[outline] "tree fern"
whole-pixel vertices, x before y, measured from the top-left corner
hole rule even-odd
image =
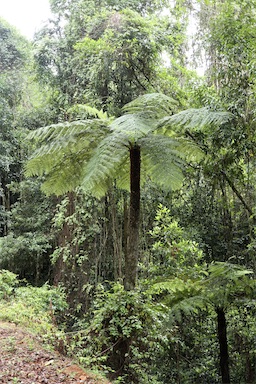
[[[169,321],[171,324],[175,322],[182,322],[183,316],[187,316],[189,318],[194,315],[198,315],[201,312],[207,310],[207,309],[210,305],[210,303],[207,297],[198,295],[199,296],[194,296],[186,298],[183,299],[178,302],[172,306],[172,310],[169,313]]]
[[[103,195],[114,178],[118,187],[128,188],[128,180],[131,193],[130,204],[129,242],[126,264],[130,266],[127,269],[127,290],[135,286],[137,273],[138,249],[140,185],[149,176],[164,189],[175,189],[181,185],[183,177],[182,172],[187,160],[194,160],[201,156],[201,152],[195,144],[185,139],[175,137],[174,131],[170,127],[170,117],[163,119],[166,115],[171,116],[176,108],[176,103],[165,95],[153,93],[141,96],[124,107],[124,115],[116,119],[110,119],[102,112],[86,106],[77,106],[73,108],[73,113],[83,113],[89,119],[51,125],[31,132],[28,138],[36,140],[39,146],[28,162],[26,168],[26,174],[30,176],[37,175],[44,176],[43,190],[48,194],[52,193],[61,194],[79,188],[98,196]],[[163,130],[165,124],[167,128]]]
[[[164,190],[176,189],[180,186],[183,179],[183,171],[185,164],[185,154],[179,151],[179,141],[158,135],[152,135],[140,141],[142,149],[142,160],[145,156],[146,160],[147,169],[146,171],[153,181],[160,185]],[[159,152],[159,147],[161,149]]]
[[[208,287],[209,293],[209,297],[215,305],[224,308],[233,300],[239,296],[243,297],[251,293],[253,288],[255,285],[255,281],[248,276],[253,274],[253,270],[244,269],[243,266],[238,265],[227,262],[215,262],[210,264],[208,268],[208,277],[204,280],[204,285]]]
[[[230,303],[239,299],[240,295],[244,296],[252,295],[255,288],[255,280],[249,277],[254,271],[245,269],[241,266],[225,262],[214,262],[208,266],[207,270],[202,270],[204,277],[200,279],[176,278],[166,280],[154,283],[147,292],[157,301],[161,301],[169,310],[172,317],[176,316],[176,320],[180,319],[182,313],[188,315],[199,310],[207,309],[210,305],[213,308],[226,308]]]
[[[182,173],[185,163],[185,154],[192,159],[191,154],[196,158],[199,154],[199,150],[194,143],[184,139],[172,139],[159,135],[152,135],[158,126],[156,118],[172,111],[175,105],[173,100],[162,94],[150,94],[141,96],[124,107],[126,114],[111,122],[105,113],[85,105],[72,107],[76,111],[81,109],[90,116],[102,116],[102,120],[97,118],[56,124],[35,130],[28,135],[29,140],[36,140],[39,146],[32,156],[26,166],[26,176],[45,175],[46,179],[42,188],[48,194],[52,193],[61,194],[69,191],[78,186],[99,196],[104,194],[111,179],[115,178],[118,186],[127,189],[129,178],[128,168],[129,156],[128,149],[136,143],[142,148],[142,182],[146,180],[147,174],[165,189],[176,189],[182,182]]]

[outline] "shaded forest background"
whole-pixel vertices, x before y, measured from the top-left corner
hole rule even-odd
[[[57,286],[65,293],[67,305],[58,305],[54,320],[63,331],[63,352],[77,357],[82,364],[103,370],[116,383],[256,383],[255,271],[255,222],[256,174],[255,129],[256,5],[254,1],[182,0],[172,1],[122,0],[50,0],[53,17],[35,36],[33,42],[29,42],[4,20],[0,19],[0,267],[11,272],[35,287]],[[121,147],[131,154],[141,154],[139,195],[129,186],[131,169],[126,163]],[[197,69],[204,67],[204,74],[200,76]],[[192,33],[191,21],[197,26]]]

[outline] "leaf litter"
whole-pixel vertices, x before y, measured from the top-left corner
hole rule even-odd
[[[88,384],[111,384],[107,381],[99,378],[92,374],[85,371],[70,359],[57,352],[45,349],[38,338],[24,329],[20,328],[12,323],[6,323],[0,322],[0,384],[7,384],[77,384],[81,383]]]

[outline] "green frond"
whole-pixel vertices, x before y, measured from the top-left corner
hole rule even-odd
[[[161,93],[150,93],[152,94],[147,94],[140,96],[123,107],[123,111],[126,113],[134,113],[141,114],[148,118],[158,119],[164,117],[164,116],[173,114],[176,109],[177,111],[177,101]]]
[[[142,160],[141,178],[142,184],[148,175],[164,189],[175,189],[180,186],[183,178],[183,170],[186,160],[194,160],[199,158],[199,151],[196,145],[190,141],[183,139],[176,140],[169,132],[166,136],[155,134],[159,117],[172,113],[175,104],[173,100],[162,94],[155,93],[141,96],[123,108],[128,113],[112,121],[104,113],[86,105],[76,105],[70,112],[82,112],[87,116],[94,116],[98,118],[55,124],[32,131],[28,136],[28,140],[35,140],[39,148],[33,153],[26,166],[26,176],[40,175],[46,178],[42,189],[48,194],[52,193],[61,194],[73,190],[77,187],[81,187],[84,191],[89,191],[98,197],[103,195],[114,178],[118,187],[128,189],[130,184],[129,149],[135,144],[141,148]]]
[[[234,282],[245,276],[252,274],[253,274],[253,271],[251,270],[246,269],[242,266],[235,264],[234,264],[227,262],[214,262],[209,265],[208,270],[209,275],[207,280],[205,281],[208,283],[213,283],[217,281],[220,281],[228,283],[229,282]]]
[[[205,155],[205,154],[202,150],[196,143],[191,140],[186,138],[178,137],[176,140],[178,144],[177,149],[179,152],[184,154],[187,164],[188,162],[190,163],[197,162],[203,159]]]
[[[130,190],[130,163],[128,157],[129,156],[127,153],[127,156],[121,164],[120,162],[120,165],[118,169],[118,173],[115,178],[116,186],[121,189],[125,190],[129,192]]]
[[[51,169],[55,167],[58,163],[59,161],[59,157],[56,157],[51,154],[49,154],[45,153],[41,155],[36,153],[38,152],[36,151],[27,163],[25,167],[25,174],[27,177],[32,176],[41,176],[50,172]]]
[[[174,296],[178,293],[181,293],[183,297],[185,290],[187,293],[187,285],[191,285],[192,285],[192,281],[190,280],[189,279],[187,284],[186,283],[183,279],[178,278],[174,278],[172,279],[163,281],[155,283],[151,286],[147,292],[152,295],[155,295],[170,294]]]
[[[95,120],[89,120],[66,123],[62,123],[53,125],[39,129],[30,133],[27,138],[37,140],[41,145],[32,155],[26,165],[25,170],[26,176],[45,176],[45,180],[42,186],[42,190],[47,194],[53,194],[60,195],[73,190],[80,185],[83,175],[83,171],[87,163],[91,157],[98,144],[109,132],[108,126],[101,120],[93,119]]]
[[[235,298],[249,296],[253,294],[255,284],[253,279],[251,279],[249,275],[251,275],[254,271],[246,269],[239,265],[234,264],[227,262],[214,262],[209,265],[208,270],[208,274],[207,278],[203,282],[203,284],[208,291],[208,296],[214,305],[215,306],[225,307],[228,303],[233,301]]]
[[[46,144],[54,142],[61,142],[61,144],[66,143],[66,145],[84,136],[88,136],[92,135],[101,137],[101,133],[106,135],[108,133],[107,128],[108,123],[104,121],[97,119],[93,119],[91,120],[81,120],[77,121],[60,123],[40,128],[30,132],[27,137],[28,140],[36,140],[38,144]]]
[[[53,167],[51,169],[42,185],[42,190],[46,195],[50,195],[54,193],[56,196],[62,195],[68,192],[74,191],[79,185],[82,178],[82,169],[79,165],[79,162],[74,159],[66,158],[68,159],[64,159],[61,163],[59,162]]]
[[[142,158],[148,174],[152,179],[156,183],[166,190],[176,189],[180,187],[183,179],[183,171],[185,163],[185,153],[179,150],[180,143],[177,140],[159,135],[152,135],[145,138],[140,141],[142,150]]]
[[[118,175],[122,172],[122,168],[129,159],[129,152],[127,148],[127,135],[114,132],[101,141],[93,155],[83,170],[83,178],[81,184],[81,188],[86,191],[91,191],[94,195],[99,197],[105,194],[109,185],[110,180],[118,179]]]
[[[177,130],[177,128],[189,129],[198,130],[206,130],[214,126],[220,126],[232,120],[234,116],[231,113],[223,111],[212,111],[207,108],[201,108],[199,109],[189,109],[181,112],[174,115],[165,117],[159,122],[157,131],[158,133],[167,134],[169,130]]]
[[[76,119],[83,119],[96,118],[104,120],[108,119],[108,114],[101,109],[102,110],[98,110],[98,109],[85,104],[77,104],[68,109],[67,113],[75,116]]]
[[[207,297],[199,295],[198,296],[194,296],[182,299],[182,300],[172,306],[170,311],[169,314],[169,320],[172,324],[176,321],[181,322],[183,319],[183,315],[190,317],[194,314],[197,314],[202,311],[205,310],[210,303],[207,298]]]
[[[203,288],[200,281],[184,280],[179,278],[175,278],[163,282],[155,283],[149,290],[149,294],[153,296],[157,301],[157,297],[161,297],[161,301],[169,310],[169,314],[172,319],[177,321],[181,321],[182,314],[186,315],[190,315],[206,308],[208,302],[206,297],[203,293]]]
[[[50,154],[32,158],[29,162],[29,168],[26,173],[31,176],[36,175],[41,176],[45,176],[45,180],[42,185],[42,190],[48,195],[53,194],[60,195],[73,190],[80,185],[82,178],[82,172],[83,168],[90,157],[88,149],[84,147],[84,149],[76,152],[64,153],[58,153],[58,157]]]
[[[126,135],[127,139],[127,145],[129,142],[134,143],[140,138],[147,135],[154,130],[156,125],[156,121],[152,119],[148,119],[138,114],[126,114],[116,119],[111,123],[110,128],[114,132],[119,132]]]
[[[28,176],[40,175],[47,174],[57,167],[58,163],[62,164],[66,161],[72,162],[74,156],[79,157],[80,153],[83,160],[88,159],[100,140],[106,136],[109,131],[106,125],[99,120],[89,120],[87,121],[83,121],[68,123],[62,123],[42,128],[32,132],[28,135],[28,139],[36,139],[41,145],[32,155],[25,167],[25,174]]]

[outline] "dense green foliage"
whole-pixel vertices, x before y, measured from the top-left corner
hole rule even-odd
[[[53,18],[34,38],[32,45],[0,18],[0,299],[1,319],[28,325],[43,334],[64,352],[78,359],[81,364],[102,370],[116,383],[189,384],[254,383],[256,379],[255,274],[256,270],[255,201],[256,194],[255,161],[255,3],[248,0],[189,0],[166,1],[128,0],[50,0]],[[190,67],[201,64],[202,57],[206,72],[200,77]],[[191,20],[198,24],[194,39],[190,31]]]
[[[0,301],[1,314],[0,319],[3,321],[9,321],[21,325],[34,332],[36,332],[43,338],[54,343],[58,342],[58,338],[62,334],[57,329],[53,323],[54,318],[67,307],[65,295],[61,288],[55,288],[45,284],[39,288],[28,285],[24,280],[21,282],[15,274],[7,270],[0,270],[0,291],[1,303]]]

